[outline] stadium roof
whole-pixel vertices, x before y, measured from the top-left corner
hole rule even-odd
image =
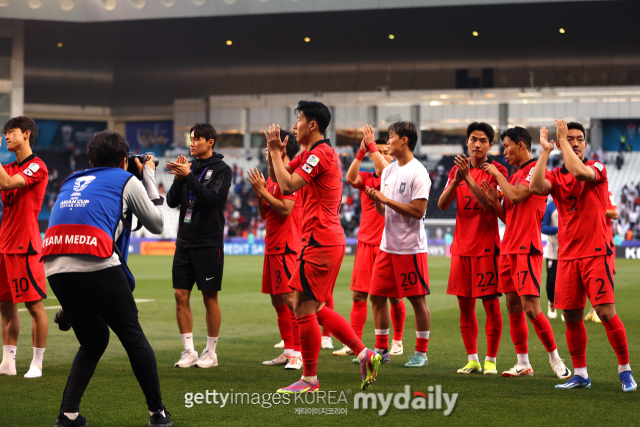
[[[547,0],[0,0],[0,18],[59,21],[84,22],[116,21],[154,19],[248,15],[352,11],[428,7],[539,3],[551,3]],[[563,0],[576,2],[582,0]]]

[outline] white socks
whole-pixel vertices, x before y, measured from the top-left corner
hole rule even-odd
[[[386,342],[388,342],[389,329],[375,329],[375,334],[376,336],[381,335],[387,335]],[[383,349],[375,348],[376,353],[381,354],[386,350]]]
[[[301,380],[302,380],[309,383],[313,383],[317,381],[317,375],[315,376],[304,376],[304,374],[301,378]]]
[[[523,353],[525,354],[517,354],[517,359],[519,364],[525,367],[530,367],[529,357],[528,353]]]
[[[476,354],[469,354],[468,357],[468,361],[474,361],[479,363],[479,360],[477,352]]]
[[[416,335],[418,339],[419,338],[428,339],[429,337],[430,331],[416,331]]]
[[[165,411],[163,409],[162,411],[158,411],[154,412],[149,411],[150,416],[153,416],[156,412],[160,412],[163,417],[167,416],[165,415]],[[77,414],[76,415],[77,417]]]
[[[590,376],[588,376],[587,367],[583,367],[585,368],[574,368],[574,374],[581,377],[585,379],[586,379]]]
[[[357,356],[358,361],[361,362],[364,358],[366,354],[366,350],[367,350],[366,348],[362,350]]]
[[[188,333],[186,334],[181,334],[181,337],[185,350],[190,350],[194,351],[195,350],[193,342],[193,333]]]
[[[17,375],[16,368],[15,358],[16,354],[17,348],[16,346],[5,345],[7,346],[3,346],[3,356],[2,361],[0,364],[0,375]]]
[[[43,357],[45,350],[44,348],[37,348],[33,348],[34,353],[32,362],[31,363],[29,371],[23,376],[26,378],[37,378],[42,376],[42,371]]]
[[[73,421],[76,420],[79,415],[79,413],[78,412],[74,413],[66,413],[65,411],[64,415],[68,417],[69,419]]]
[[[294,357],[295,357],[294,350],[290,349],[285,349],[284,351],[284,355],[289,358]]]
[[[557,348],[551,352],[547,353],[549,354],[549,362],[552,363],[556,360],[560,358]]]
[[[618,370],[619,374],[620,373],[627,371],[631,371],[630,364],[625,364],[627,365],[619,365]]]
[[[496,357],[492,357],[486,356],[485,359],[485,361],[492,361],[490,362],[496,363],[497,359]]]
[[[207,347],[205,348],[205,352],[207,349],[209,350],[214,353],[215,353],[218,340],[218,337],[207,337]]]

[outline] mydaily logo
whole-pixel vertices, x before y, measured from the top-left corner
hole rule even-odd
[[[427,395],[419,390],[412,393],[409,385],[405,385],[404,392],[400,393],[366,393],[360,392],[355,394],[354,399],[354,409],[361,409],[365,410],[370,409],[378,410],[380,416],[385,415],[392,406],[399,410],[443,410],[443,402],[446,406],[443,415],[448,417],[455,407],[459,393],[442,393],[442,385],[429,386]]]

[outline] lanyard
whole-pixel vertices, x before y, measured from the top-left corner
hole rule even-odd
[[[194,206],[195,202],[195,196],[190,190],[188,194],[189,200],[189,202],[190,206]],[[199,178],[199,182],[201,182],[203,177],[209,168],[209,166],[207,166],[202,172]]]

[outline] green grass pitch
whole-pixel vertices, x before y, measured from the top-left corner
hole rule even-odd
[[[587,322],[589,341],[587,356],[593,389],[561,391],[553,388],[558,383],[548,363],[548,357],[530,324],[529,329],[529,350],[535,377],[507,378],[477,374],[466,376],[455,374],[467,361],[459,329],[459,316],[456,298],[445,294],[450,260],[443,258],[430,258],[430,279],[432,294],[428,298],[432,319],[428,368],[408,369],[403,366],[415,343],[413,314],[409,303],[404,340],[405,355],[393,357],[391,365],[383,365],[371,393],[402,393],[405,385],[427,394],[429,386],[441,385],[444,393],[459,393],[455,409],[447,418],[441,410],[390,409],[382,419],[375,410],[354,410],[354,396],[360,385],[359,367],[351,363],[351,358],[331,356],[331,350],[322,350],[319,362],[319,376],[322,391],[344,391],[347,403],[294,403],[264,408],[258,405],[226,405],[202,404],[185,408],[185,393],[212,392],[270,393],[299,379],[302,371],[286,371],[281,367],[263,366],[262,362],[277,356],[280,352],[272,346],[280,340],[275,313],[268,296],[260,293],[262,257],[230,256],[226,258],[225,277],[221,294],[222,326],[217,351],[221,366],[205,370],[172,368],[179,358],[182,346],[175,320],[171,273],[171,257],[131,256],[130,265],[137,278],[136,298],[155,300],[138,304],[141,324],[156,353],[164,402],[172,414],[175,427],[250,425],[270,426],[301,425],[422,425],[639,425],[640,405],[638,394],[623,394],[617,374],[617,361],[602,325]],[[31,359],[30,318],[27,312],[20,312],[22,330],[18,345],[17,362],[18,376],[0,378],[0,426],[52,426],[58,411],[70,365],[79,345],[72,332],[61,332],[53,322],[56,309],[46,310],[51,324],[44,362],[44,377],[37,379],[23,379]],[[144,398],[133,374],[126,355],[114,333],[84,397],[80,411],[92,426],[145,426],[148,419]],[[617,260],[616,291],[618,312],[626,327],[633,368],[639,366],[640,324],[637,261]],[[351,306],[349,286],[354,257],[345,257],[334,294],[336,310],[348,319]],[[508,316],[503,308],[504,329],[498,359],[498,371],[507,370],[517,361],[510,337]],[[192,302],[195,320],[194,339],[198,352],[206,345],[204,310],[200,294],[194,291]],[[552,322],[560,353],[572,369],[562,322],[558,319]],[[347,415],[298,415],[295,408],[346,408]],[[486,350],[483,308],[478,302],[480,358]],[[370,307],[364,337],[365,344],[373,346],[374,338]],[[44,302],[48,306],[59,305],[52,297]],[[544,296],[541,301],[546,312],[547,301]],[[341,345],[333,338],[336,349]]]

